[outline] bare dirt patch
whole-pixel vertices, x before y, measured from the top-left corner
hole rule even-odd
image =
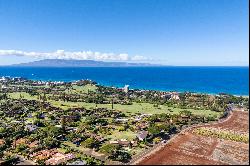
[[[234,112],[230,119],[222,123],[218,123],[218,124],[211,125],[211,127],[215,127],[221,129],[225,129],[231,131],[242,133],[249,133],[249,113],[247,112],[238,111]]]
[[[213,159],[219,160],[229,164],[237,164],[235,165],[241,164],[245,164],[249,163],[249,149],[248,144],[235,142],[229,141],[220,141],[220,142],[216,148],[214,150],[212,156]]]
[[[244,164],[249,164],[249,144],[219,139],[210,137],[206,137],[198,135],[193,133],[193,129],[187,131],[183,134],[179,134],[177,137],[164,147],[155,153],[141,161],[139,164],[142,165],[148,165],[153,164],[162,165],[195,164],[209,165],[213,165]],[[232,131],[243,133],[249,133],[249,112],[241,112],[235,111],[229,119],[223,122],[207,126],[205,127],[210,127],[222,129]]]

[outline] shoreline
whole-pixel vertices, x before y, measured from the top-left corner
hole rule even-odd
[[[88,80],[96,82],[97,84],[98,85],[106,87],[112,87],[119,88],[123,88],[123,86],[114,85],[110,85],[102,83],[99,83],[100,81],[99,82],[91,79],[86,78],[86,79],[69,80],[68,81],[62,80],[58,80],[42,79],[26,78],[24,79],[35,81],[53,82],[59,82],[70,83],[82,80]],[[196,94],[202,94],[215,96],[220,94],[218,93],[204,92],[192,91],[184,90],[186,91],[170,90],[153,89],[151,88],[147,89],[145,88],[141,88],[137,87],[139,88],[129,88],[132,90],[137,90],[150,91],[167,92],[171,92],[184,93],[184,92]],[[249,98],[249,93],[248,95],[234,94],[226,93],[224,94],[231,95],[237,97]],[[14,78],[16,77],[8,76],[4,76],[0,75],[0,77],[9,77]],[[219,93],[223,93],[225,92],[221,92]],[[17,76],[16,76],[17,78],[19,77]]]

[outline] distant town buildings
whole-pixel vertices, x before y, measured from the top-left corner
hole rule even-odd
[[[171,95],[171,99],[174,100],[180,100],[178,93],[172,93]]]
[[[2,82],[7,81],[11,79],[9,76],[4,76],[0,78],[0,82]]]

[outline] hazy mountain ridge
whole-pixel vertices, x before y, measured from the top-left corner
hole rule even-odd
[[[118,62],[108,62],[89,60],[72,60],[54,59],[44,59],[46,60],[41,60],[32,62],[16,64],[12,65],[13,66],[20,66],[35,67],[119,67],[136,66],[162,66],[158,64],[140,63],[136,63]]]

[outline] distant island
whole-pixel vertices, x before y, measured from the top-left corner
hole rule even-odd
[[[30,67],[130,67],[135,66],[133,67],[140,66],[162,66],[158,64],[142,63],[136,63],[118,62],[108,62],[89,60],[73,60],[55,59],[44,59],[46,60],[41,60],[32,62],[16,64],[10,66]]]

